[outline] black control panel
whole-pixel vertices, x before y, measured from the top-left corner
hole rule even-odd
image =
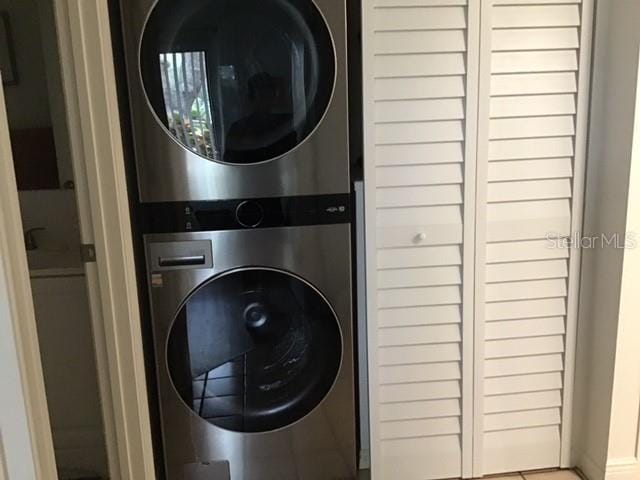
[[[152,203],[142,204],[143,220],[144,233],[165,233],[247,229],[347,223],[351,222],[351,194],[331,195],[240,200]]]

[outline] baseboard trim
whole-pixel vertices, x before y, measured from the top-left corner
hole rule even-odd
[[[638,480],[640,477],[640,460],[635,457],[627,458],[609,461],[606,468],[605,480]]]

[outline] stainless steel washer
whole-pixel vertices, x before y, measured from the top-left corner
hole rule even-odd
[[[331,480],[356,479],[355,425],[350,240],[349,223],[322,225],[145,235],[166,469],[168,480]]]
[[[344,194],[349,192],[346,32],[346,0],[121,0],[122,8],[140,198],[144,202],[196,201]]]

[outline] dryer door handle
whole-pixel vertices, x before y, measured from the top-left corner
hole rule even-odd
[[[204,265],[206,261],[205,255],[193,255],[191,256],[186,256],[164,257],[159,257],[158,261],[159,267],[164,267],[191,266]]]

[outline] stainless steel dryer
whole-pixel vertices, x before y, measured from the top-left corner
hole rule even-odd
[[[346,0],[122,0],[122,6],[140,198],[141,202],[158,202],[337,194],[349,192],[346,34]]]
[[[349,223],[270,228],[145,235],[155,342],[165,460],[168,480],[341,480],[356,479],[355,425],[350,243]]]

